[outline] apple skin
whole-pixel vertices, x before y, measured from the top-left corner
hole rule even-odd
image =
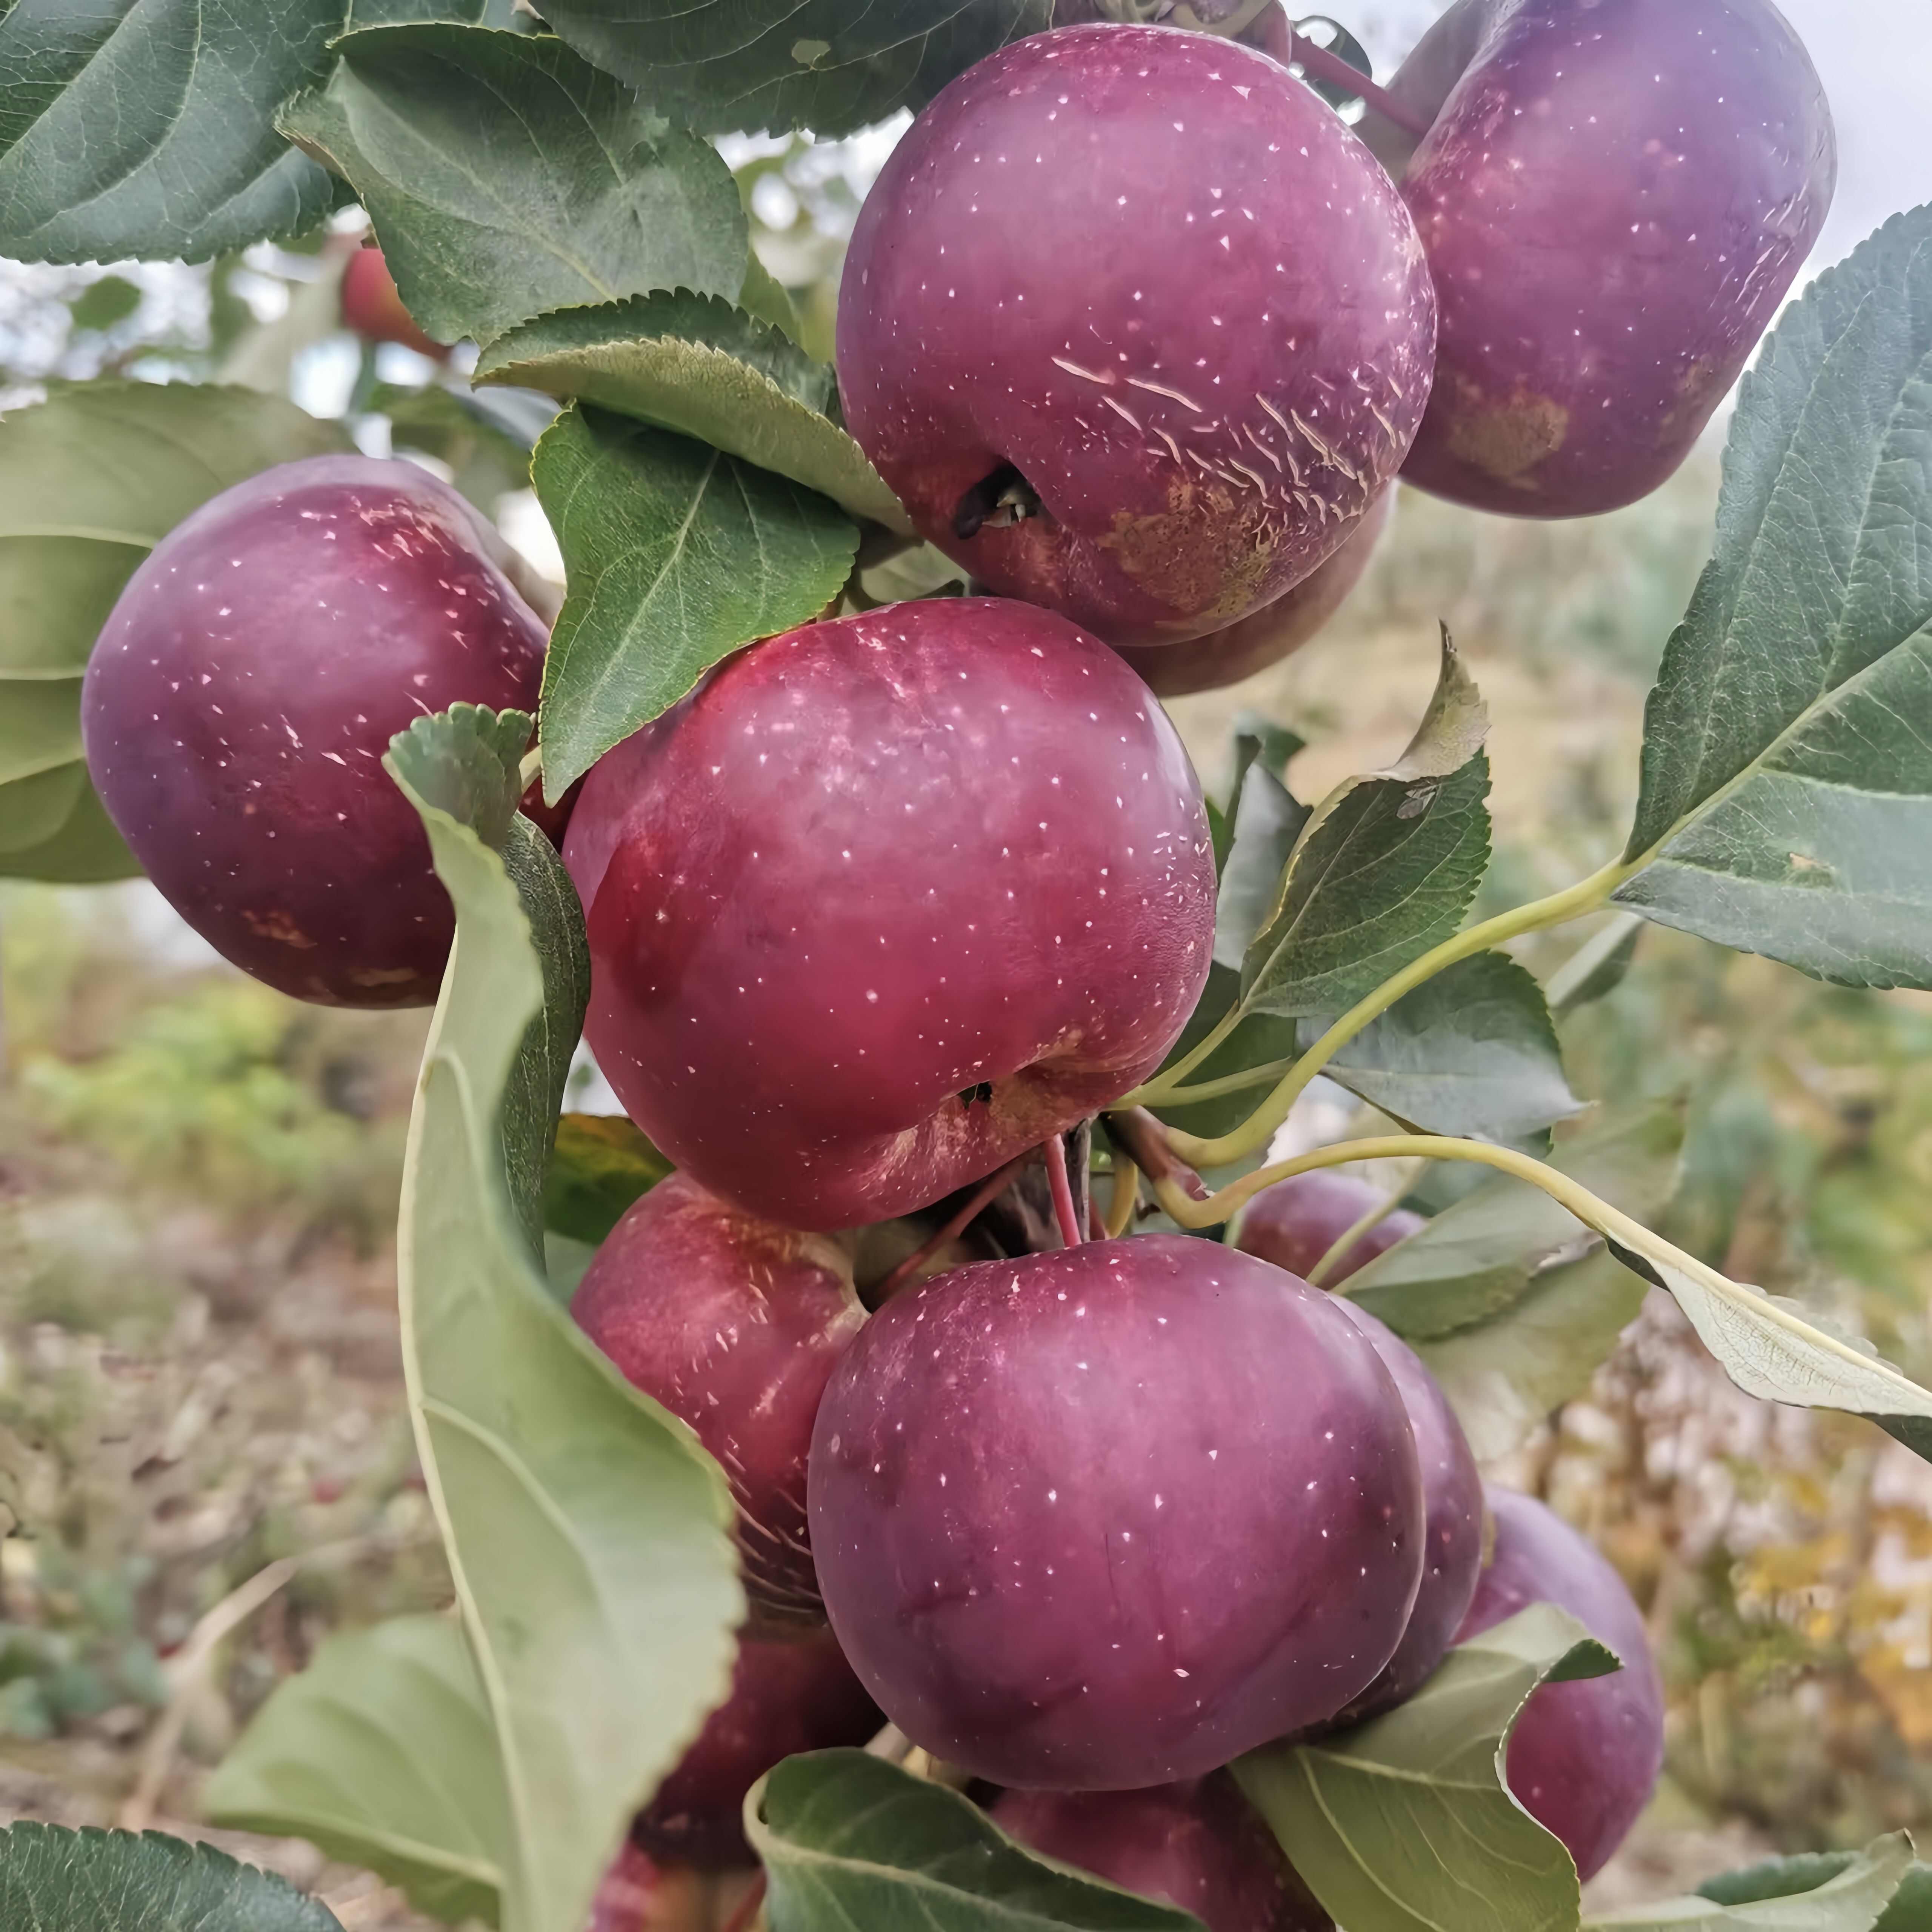
[[[1538,1688],[1521,1712],[1508,1744],[1506,1766],[1510,1790],[1526,1810],[1564,1843],[1586,1880],[1606,1863],[1648,1802],[1662,1765],[1664,1747],[1664,1699],[1642,1616],[1616,1570],[1588,1540],[1537,1499],[1490,1485],[1485,1496],[1495,1527],[1494,1552],[1456,1641],[1477,1635],[1534,1602],[1546,1600],[1571,1613],[1622,1660],[1623,1669],[1606,1677]]]
[[[1201,1779],[1137,1791],[1096,1792],[1007,1791],[993,1804],[994,1822],[1024,1846],[1136,1893],[1192,1913],[1210,1932],[1335,1932],[1332,1921],[1308,1892],[1264,1823],[1226,1772]]]
[[[1017,41],[974,67],[940,93],[893,152],[861,210],[842,276],[836,356],[846,423],[927,537],[989,588],[1061,611],[1114,645],[1160,645],[1221,629],[1288,591],[1343,544],[1402,460],[1422,415],[1433,359],[1435,298],[1410,217],[1375,158],[1322,102],[1268,56],[1227,40],[1173,28],[1097,25],[1062,27]],[[977,487],[1010,464],[1037,495],[1043,514],[968,531],[958,517]]]
[[[1331,1168],[1316,1169],[1279,1181],[1260,1191],[1240,1209],[1227,1233],[1229,1244],[1305,1280],[1334,1243],[1379,1202],[1388,1202],[1387,1192],[1358,1176]],[[1333,1286],[1425,1225],[1424,1216],[1394,1207],[1348,1247],[1324,1286]]]
[[[587,911],[593,982],[586,1034],[630,1116],[681,1168],[748,1210],[802,1230],[856,1227],[927,1204],[1113,1101],[1160,1064],[1199,995],[1211,950],[1215,882],[1208,824],[1192,768],[1166,716],[1118,656],[1060,617],[1013,602],[957,598],[905,604],[806,626],[740,652],[681,704],[599,760],[572,818],[564,854]]]
[[[572,1304],[574,1318],[632,1383],[689,1425],[728,1476],[737,1509],[736,1531],[754,1626],[823,1624],[807,1530],[805,1474],[813,1420],[833,1364],[866,1318],[853,1282],[851,1246],[824,1234],[805,1234],[741,1213],[680,1172],[668,1178],[632,1204],[600,1246],[581,1280]]]
[[[345,327],[372,341],[396,343],[433,359],[441,360],[447,356],[449,345],[437,342],[424,332],[404,307],[381,250],[371,244],[358,248],[344,267],[340,291],[342,319]]]
[[[1158,1234],[963,1267],[895,1298],[869,1321],[835,1370],[815,1425],[808,1484],[814,1550],[830,1618],[854,1669],[895,1724],[938,1758],[1004,1786],[1083,1790],[1131,1790],[1202,1774],[1250,1748],[1329,1718],[1376,1677],[1400,1640],[1422,1570],[1422,1490],[1414,1437],[1395,1385],[1366,1337],[1329,1298],[1266,1264],[1214,1243]]]
[[[1120,653],[1160,698],[1180,697],[1236,684],[1280,662],[1312,640],[1334,616],[1359,583],[1391,518],[1395,492],[1385,488],[1342,545],[1300,583],[1271,602],[1227,628],[1200,638],[1164,645],[1120,647]]]
[[[1482,1564],[1484,1526],[1484,1487],[1473,1453],[1444,1392],[1417,1354],[1376,1317],[1342,1298],[1334,1304],[1367,1336],[1400,1392],[1414,1436],[1422,1479],[1425,1528],[1425,1556],[1420,1584],[1400,1642],[1381,1675],[1334,1720],[1338,1726],[1354,1724],[1403,1702],[1427,1681],[1452,1643],[1474,1595]]]
[[[652,1859],[712,1870],[740,1869],[755,1862],[742,1831],[742,1802],[753,1784],[782,1759],[800,1752],[862,1744],[877,1732],[883,1720],[828,1632],[776,1642],[741,1640],[728,1698],[708,1719],[694,1742],[632,1826],[631,1843]]]
[[[417,465],[333,454],[271,468],[209,500],[160,542],[128,581],[95,644],[82,683],[82,730],[88,771],[109,814],[152,880],[185,920],[232,964],[286,994],[323,1004],[388,1008],[434,1003],[454,925],[419,818],[380,762],[396,731],[458,700],[535,711],[548,633],[494,560],[501,542],[460,496]]]
[[[1436,280],[1441,316],[1433,394],[1402,475],[1426,490],[1480,509],[1546,518],[1605,512],[1645,496],[1676,470],[1740,372],[1809,254],[1828,210],[1837,172],[1834,130],[1821,85],[1802,44],[1768,0],[1460,0],[1429,31],[1390,85],[1394,96],[1434,122],[1400,176]]]

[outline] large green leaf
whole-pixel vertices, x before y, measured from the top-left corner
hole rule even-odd
[[[671,1164],[627,1118],[595,1114],[565,1114],[559,1122],[545,1182],[544,1202],[545,1229],[594,1246],[605,1238],[632,1204],[673,1171]]]
[[[1586,1392],[1597,1369],[1610,1356],[1622,1334],[1640,1312],[1651,1285],[1599,1246],[1578,1257],[1558,1259],[1535,1271],[1520,1295],[1486,1320],[1434,1338],[1416,1338],[1412,1345],[1446,1394],[1479,1461],[1492,1462],[1522,1447],[1558,1407]]]
[[[477,382],[507,382],[596,405],[686,434],[824,494],[851,512],[909,535],[909,518],[854,440],[826,412],[832,398],[832,374],[787,336],[722,299],[678,291],[543,316],[497,339],[478,360]]]
[[[220,1851],[163,1834],[63,1828],[25,1821],[0,1828],[0,1924],[11,1932],[342,1932],[339,1922],[325,1906],[296,1892],[286,1880],[236,1861]]]
[[[1538,1270],[1568,1251],[1580,1252],[1591,1236],[1574,1215],[1538,1187],[1499,1174],[1448,1207],[1413,1234],[1348,1277],[1348,1293],[1416,1346],[1491,1322],[1516,1305]],[[1646,1106],[1608,1114],[1562,1140],[1549,1163],[1598,1198],[1639,1220],[1654,1216],[1673,1192],[1682,1140],[1682,1122],[1675,1108]]]
[[[1458,962],[1407,994],[1345,1045],[1323,1070],[1331,1078],[1393,1118],[1427,1132],[1446,1133],[1518,1145],[1584,1106],[1569,1089],[1556,1037],[1541,988],[1533,976],[1504,954],[1492,952]],[[1319,1037],[1328,1022],[1318,1018],[1301,1022],[1299,1039],[1304,1046]]]
[[[727,1529],[730,1507],[725,1480],[686,1430],[629,1387],[549,1297],[540,1270],[540,1156],[582,1010],[581,916],[560,861],[515,806],[528,718],[459,706],[398,736],[386,762],[423,818],[436,868],[456,906],[457,939],[428,1044],[406,1156],[398,1262],[404,1370],[418,1448],[502,1756],[510,1828],[498,1846],[506,1932],[580,1932],[595,1886],[629,1818],[724,1692],[743,1601]]]
[[[1720,1875],[1698,1887],[1698,1896],[1724,1905],[1744,1904],[1810,1893],[1854,1867],[1883,1856],[1893,1841],[1890,1838],[1877,1840],[1862,1853],[1846,1852],[1799,1855],[1772,1860]],[[1926,1932],[1932,1925],[1932,1867],[1916,1863],[1907,1868],[1874,1928],[1874,1932]]]
[[[545,666],[541,718],[546,795],[554,800],[604,752],[680,699],[710,667],[748,641],[808,622],[837,595],[856,554],[857,528],[826,499],[712,447],[628,418],[573,406],[538,444],[532,478],[566,562],[569,593],[554,628]]]
[[[88,781],[84,767],[78,760],[70,760],[34,774],[0,783],[0,855],[33,849],[51,840],[75,812]]]
[[[1576,1869],[1563,1845],[1516,1804],[1503,1778],[1508,1735],[1523,1705],[1540,1684],[1603,1675],[1618,1662],[1572,1618],[1548,1604],[1536,1604],[1452,1650],[1420,1691],[1389,1714],[1318,1743],[1274,1744],[1235,1761],[1234,1773],[1324,1907],[1352,1932],[1557,1932],[1578,1924],[1580,1897]]]
[[[1641,800],[1626,856],[1642,867],[1615,896],[1654,920],[1782,960],[1825,979],[1863,986],[1932,984],[1932,207],[1898,217],[1814,283],[1775,328],[1742,388],[1730,439],[1714,551],[1667,651],[1648,707]]]
[[[920,107],[945,82],[1004,43],[1052,24],[1052,0],[883,0],[860,8],[842,0],[803,0],[761,11],[736,0],[548,0],[542,12],[553,28],[600,66],[629,80],[674,118],[708,133],[811,129],[824,136],[842,135],[885,118],[902,106]]]
[[[1488,770],[1480,747],[1487,729],[1486,711],[1444,630],[1439,682],[1423,722],[1403,756],[1385,770],[1346,781],[1315,808],[1301,830],[1266,920],[1242,960],[1242,999],[1247,1009],[1284,1018],[1338,1011],[1351,1005],[1457,929],[1480,882],[1489,856]]]
[[[513,325],[560,308],[678,286],[735,298],[745,279],[749,230],[735,182],[717,152],[550,38],[443,24],[367,28],[337,43],[339,62],[325,84],[288,102],[280,118],[284,131],[350,182],[371,217],[405,306],[431,337],[486,341]]]
[[[0,874],[74,879],[124,876],[137,870],[91,796],[79,797],[80,676],[98,633],[128,579],[158,541],[205,500],[260,470],[284,461],[351,447],[340,424],[319,422],[284,400],[234,387],[155,385],[107,380],[58,389],[47,400],[0,418],[0,786],[42,775],[32,794],[0,794],[0,812],[14,821],[13,836],[0,828]],[[67,812],[51,826],[44,823],[54,793],[67,784],[76,788]]]
[[[1912,1841],[1903,1831],[1875,1840],[1862,1852],[1831,1861],[1835,1868],[1822,1879],[1806,1868],[1825,1862],[1813,1859],[1781,1861],[1781,1871],[1762,1866],[1744,1875],[1756,1881],[1726,1900],[1713,1898],[1710,1886],[1694,1897],[1592,1916],[1584,1922],[1588,1928],[1616,1928],[1616,1932],[1870,1932],[1892,1920],[1892,1906],[1912,1868]]]
[[[460,1627],[448,1616],[404,1616],[327,1638],[308,1667],[277,1688],[202,1791],[202,1808],[211,1821],[235,1828],[304,1838],[342,1861],[373,1870],[402,1888],[420,1910],[452,1924],[473,1918],[497,1924],[501,1883],[496,1848],[509,1837],[509,1814],[493,1726]]]
[[[1056,1928],[1084,1928],[1086,1932],[1202,1932],[1196,1918],[1040,1861],[1009,1841],[977,1808],[958,1793],[859,1750],[842,1749],[792,1757],[779,1764],[746,1798],[746,1829],[769,1877],[766,1916],[771,1932],[854,1932],[854,1928],[922,1928],[922,1932],[1056,1932]]]

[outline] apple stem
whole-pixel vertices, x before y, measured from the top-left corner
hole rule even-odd
[[[920,1246],[887,1273],[874,1292],[877,1304],[880,1306],[908,1282],[934,1254],[956,1238],[1006,1189],[1027,1166],[1030,1154],[1016,1157],[986,1179],[957,1211]]]
[[[764,1900],[767,1888],[766,1875],[762,1868],[753,1878],[752,1883],[722,1929],[722,1932],[748,1932],[758,1916]]]
[[[1139,1202],[1139,1170],[1124,1148],[1116,1147],[1114,1156],[1113,1183],[1105,1224],[1105,1232],[1109,1238],[1124,1236],[1131,1228]]]
[[[1158,1189],[1163,1184],[1178,1185],[1191,1200],[1205,1202],[1211,1196],[1198,1173],[1175,1153],[1168,1141],[1168,1130],[1157,1117],[1144,1108],[1137,1107],[1109,1113],[1105,1117],[1109,1136],[1118,1148],[1124,1148],[1132,1163]]]
[[[1064,1138],[1058,1133],[1050,1136],[1042,1145],[1056,1217],[1064,1245],[1069,1249],[1082,1245],[1085,1238],[1075,1204],[1068,1170]]]
[[[1310,78],[1358,96],[1366,106],[1418,140],[1428,134],[1432,122],[1408,109],[1365,74],[1330,50],[1296,32],[1291,24],[1288,38],[1288,58]]]
[[[1420,1158],[1407,1164],[1400,1185],[1390,1190],[1384,1199],[1371,1205],[1325,1250],[1305,1276],[1311,1286],[1327,1288],[1331,1286],[1329,1278],[1357,1242],[1394,1210],[1429,1163]],[[1346,1287],[1336,1286],[1333,1292],[1346,1294]]]

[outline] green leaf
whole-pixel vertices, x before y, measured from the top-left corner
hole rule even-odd
[[[1494,1319],[1519,1302],[1536,1270],[1566,1251],[1580,1252],[1590,1238],[1576,1216],[1538,1187],[1498,1174],[1432,1218],[1426,1226],[1349,1277],[1348,1294],[1416,1346]],[[1655,1215],[1673,1192],[1682,1139],[1682,1121],[1674,1107],[1653,1105],[1607,1114],[1561,1142],[1549,1164],[1612,1205],[1640,1220]]]
[[[1778,323],[1742,388],[1727,449],[1714,550],[1665,656],[1647,710],[1641,796],[1626,859],[1641,868],[1614,896],[1652,920],[1774,958],[1840,984],[1932,986],[1932,206],[1894,218],[1845,261],[1820,275]]]
[[[950,80],[1005,43],[1052,25],[1052,0],[883,0],[861,8],[839,0],[810,0],[760,12],[719,0],[547,0],[543,14],[554,29],[599,66],[631,82],[674,118],[706,133],[813,130],[823,137],[851,134],[907,106],[917,110]]]
[[[1634,958],[1645,923],[1638,915],[1626,913],[1613,916],[1552,975],[1545,990],[1550,1011],[1558,1020],[1586,1005],[1606,996],[1621,984]]]
[[[56,680],[10,679],[0,674],[0,784],[8,784],[80,760],[82,751],[80,711],[81,680],[77,677]]]
[[[40,842],[0,850],[0,875],[66,884],[102,883],[139,875],[141,868],[108,818],[80,767],[77,765],[44,775],[47,782],[69,770],[82,774],[74,806],[58,828]],[[41,778],[18,782],[24,787],[40,784]],[[0,813],[6,810],[6,792],[0,792]]]
[[[851,437],[825,412],[832,398],[832,374],[789,338],[722,299],[680,291],[543,316],[495,340],[478,362],[477,382],[514,383],[567,400],[579,400],[682,433],[830,496],[850,512],[910,534],[908,516]]]
[[[1272,914],[1289,856],[1310,816],[1310,808],[1298,801],[1260,753],[1261,740],[1245,737],[1240,743],[1246,756],[1237,755],[1239,774],[1228,813],[1228,850],[1221,871],[1216,909],[1214,956],[1216,963],[1238,972],[1252,942]]]
[[[372,1870],[401,1888],[419,1910],[452,1924],[472,1918],[498,1924],[501,1876],[494,1849],[510,1838],[509,1811],[491,1720],[460,1625],[446,1615],[403,1616],[326,1638],[308,1668],[278,1685],[203,1790],[202,1807],[210,1821],[232,1828],[306,1838],[336,1858]]]
[[[0,785],[0,870],[7,855],[46,844],[74,813],[88,780],[84,766],[76,760]]]
[[[1237,1760],[1232,1768],[1245,1792],[1264,1814],[1298,1871],[1340,1924],[1377,1932],[1545,1932],[1579,1922],[1580,1899],[1576,1871],[1564,1846],[1516,1804],[1504,1781],[1507,1736],[1523,1705],[1540,1684],[1603,1675],[1618,1661],[1566,1612],[1538,1603],[1452,1650],[1422,1690],[1394,1712],[1318,1743],[1274,1744]]]
[[[1845,1852],[1803,1855],[1773,1860],[1718,1876],[1698,1888],[1698,1896],[1723,1904],[1744,1904],[1810,1892],[1856,1864],[1882,1854],[1892,1840],[1879,1839],[1862,1854]],[[1906,1868],[1892,1898],[1877,1921],[1874,1932],[1924,1932],[1932,1924],[1932,1867],[1915,1863]]]
[[[671,1164],[626,1118],[570,1113],[559,1120],[544,1194],[545,1229],[584,1244],[601,1243],[633,1202],[674,1171]]]
[[[82,331],[105,331],[131,316],[140,306],[142,292],[138,286],[119,275],[108,274],[90,284],[68,304],[74,328]]]
[[[1057,1928],[1088,1928],[1088,1932],[1202,1932],[1195,1918],[1040,1861],[1011,1843],[964,1796],[860,1750],[840,1749],[791,1757],[780,1763],[746,1798],[746,1831],[768,1876],[767,1918],[772,1932],[853,1932],[855,1928],[921,1927],[927,1932],[1057,1932]]]
[[[1858,1855],[1841,1855],[1835,1859],[1793,1858],[1731,1876],[1754,1881],[1726,1900],[1715,1900],[1708,1886],[1694,1897],[1593,1916],[1584,1922],[1590,1928],[1621,1928],[1621,1932],[1870,1932],[1889,1916],[1888,1908],[1912,1864],[1912,1841],[1901,1831],[1876,1840]],[[1822,1875],[1813,1869],[1826,1864],[1835,1868]]]
[[[1348,1042],[1324,1069],[1328,1076],[1391,1118],[1419,1130],[1517,1144],[1583,1108],[1567,1084],[1560,1050],[1540,986],[1532,974],[1503,953],[1491,952],[1456,962],[1404,996]],[[1304,1047],[1321,1036],[1327,1021],[1303,1021],[1299,1035]]]
[[[717,152],[550,38],[444,24],[368,28],[336,43],[340,60],[325,85],[290,100],[280,117],[284,132],[349,181],[370,215],[406,308],[430,337],[487,341],[514,324],[559,308],[678,286],[735,298],[745,279],[749,229],[734,181]]]
[[[1484,1320],[1439,1336],[1412,1338],[1412,1345],[1446,1394],[1479,1462],[1492,1463],[1520,1448],[1559,1406],[1582,1394],[1641,1309],[1650,1286],[1600,1246],[1577,1258],[1557,1259],[1533,1271],[1524,1290],[1500,1311]]]
[[[460,706],[398,734],[386,763],[423,818],[436,868],[455,904],[458,935],[425,1053],[405,1162],[398,1267],[404,1365],[418,1449],[504,1766],[512,1829],[498,1845],[506,1932],[579,1932],[599,1877],[632,1815],[724,1693],[744,1602],[727,1529],[731,1508],[724,1477],[686,1429],[630,1388],[549,1297],[534,1240],[542,1162],[563,1062],[580,1022],[581,918],[560,861],[515,807],[526,718]]]
[[[23,1821],[0,1828],[0,1924],[24,1932],[342,1932],[339,1922],[325,1906],[296,1892],[287,1882],[214,1850],[155,1832],[140,1834],[91,1828],[76,1830]]]
[[[1480,749],[1488,726],[1486,712],[1444,628],[1439,682],[1421,726],[1403,756],[1387,770],[1345,781],[1310,814],[1283,874],[1269,916],[1242,962],[1242,1000],[1248,1008],[1285,1018],[1344,1010],[1456,930],[1479,886],[1489,856],[1486,762]]]
[[[699,442],[626,418],[572,406],[538,446],[532,479],[565,556],[569,590],[546,657],[541,713],[545,794],[553,802],[602,754],[683,697],[707,669],[744,644],[811,620],[838,593],[856,554],[857,530],[832,504],[794,483]]]

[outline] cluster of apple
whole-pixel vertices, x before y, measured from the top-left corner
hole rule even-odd
[[[844,421],[920,526],[985,592],[832,617],[747,646],[595,766],[558,838],[584,909],[593,975],[586,1035],[626,1111],[680,1168],[630,1210],[584,1277],[575,1313],[630,1380],[691,1424],[731,1480],[751,1614],[733,1695],[637,1827],[651,1858],[742,1861],[736,1802],[777,1756],[893,1724],[985,1792],[1018,1838],[1193,1909],[1215,1932],[1323,1922],[1222,1770],[1249,1749],[1356,1720],[1413,1694],[1454,1640],[1538,1598],[1570,1608],[1622,1658],[1616,1677],[1538,1691],[1511,1745],[1513,1788],[1591,1871],[1610,1854],[1651,1786],[1661,1749],[1659,1694],[1635,1606],[1589,1547],[1526,1498],[1484,1492],[1447,1400],[1400,1340],[1303,1277],[1375,1197],[1312,1178],[1260,1196],[1226,1244],[1094,1228],[1078,1130],[1161,1066],[1199,998],[1214,947],[1216,866],[1198,780],[1155,692],[1238,676],[1307,635],[1359,574],[1398,476],[1488,508],[1566,515],[1630,501],[1670,473],[1735,375],[1816,236],[1832,186],[1831,126],[1804,53],[1765,0],[1459,0],[1369,110],[1372,148],[1268,52],[1170,26],[1072,25],[1009,46],[945,89],[898,145],[860,214],[842,289],[837,358]],[[158,546],[115,606],[86,672],[83,733],[106,808],[161,891],[228,958],[297,998],[368,1006],[432,999],[452,932],[417,819],[379,768],[392,734],[455,700],[533,709],[546,640],[487,526],[451,490],[410,466],[340,457],[286,465],[211,502]],[[1002,1208],[1003,1189],[1041,1154],[1055,1212],[1043,1222]]]

